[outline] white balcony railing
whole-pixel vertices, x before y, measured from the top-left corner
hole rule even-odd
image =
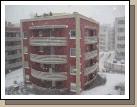
[[[91,73],[95,72],[96,68],[97,70],[98,64],[97,63],[89,67],[87,67],[85,68],[84,75],[87,75]]]
[[[97,43],[97,36],[90,36],[92,37],[88,36],[85,36],[85,39],[84,40],[86,44],[92,44]]]
[[[14,59],[22,57],[21,54],[22,53],[16,53],[18,54],[6,55],[5,59],[10,60],[10,59]]]
[[[34,62],[46,64],[62,64],[67,63],[67,56],[65,55],[41,55],[31,54],[30,56],[30,60]]]
[[[30,45],[35,46],[66,46],[67,45],[67,41],[65,37],[32,37],[34,38],[30,38]]]
[[[31,68],[31,75],[36,78],[39,79],[43,80],[56,81],[62,81],[67,80],[67,76],[66,76],[65,72],[50,72],[52,73],[48,72],[42,72]]]
[[[5,37],[5,41],[21,41],[21,37]]]
[[[37,30],[42,29],[58,29],[61,28],[59,29],[66,28],[68,27],[68,25],[42,25],[40,26],[32,26],[28,29],[39,29]]]
[[[17,67],[21,67],[22,66],[22,62],[14,62],[16,63],[7,64],[5,65],[6,69],[9,69]]]
[[[97,50],[93,50],[95,51],[87,52],[85,54],[85,60],[88,60],[93,58],[97,56],[98,52],[97,54]]]

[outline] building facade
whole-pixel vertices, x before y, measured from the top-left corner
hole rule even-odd
[[[115,36],[114,27],[110,27],[108,41],[109,39],[108,43],[109,47],[108,48],[109,51],[114,51],[115,49]]]
[[[21,39],[20,32],[20,28],[15,26],[8,22],[7,24],[6,22],[5,35],[5,69],[6,73],[10,72],[11,71],[19,68],[22,67],[22,59],[21,44]]]
[[[115,55],[116,54],[115,58],[118,60],[125,60],[125,17],[117,17],[115,20],[115,53],[116,51]]]
[[[98,61],[99,63],[98,54],[98,44],[99,40],[98,39],[99,23],[92,19],[79,14],[79,13],[75,12],[72,14],[56,16],[48,16],[39,18],[31,19],[25,19],[21,21],[23,42],[23,50],[24,58],[23,56],[24,63],[24,67],[25,83],[30,84],[31,84],[35,87],[40,87],[47,88],[64,90],[68,90],[74,92],[78,94],[88,85],[95,79],[97,74],[98,68]]]
[[[114,28],[110,26],[112,25],[102,25],[100,26],[99,37],[99,47],[100,51],[113,51],[115,46],[115,41]]]

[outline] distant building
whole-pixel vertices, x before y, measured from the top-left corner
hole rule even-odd
[[[125,17],[117,17],[115,20],[115,50],[116,54],[115,58],[118,60],[125,60]]]
[[[64,15],[60,14],[56,15],[31,19],[25,19],[21,21],[22,27],[23,43],[24,53],[23,51],[24,57],[24,65],[25,81],[27,84],[31,84],[35,87],[37,88],[41,88],[42,87],[46,89],[46,88],[62,90],[66,90],[78,93],[84,89],[87,85],[91,84],[96,77],[97,76],[98,66],[98,40],[99,23],[92,19],[75,12],[72,14]]]
[[[109,25],[102,25],[100,26],[99,35],[99,47],[100,51],[108,51],[109,47],[108,43],[109,41],[108,42],[109,32],[110,28]]]
[[[108,42],[108,50],[110,51],[114,51],[115,49],[115,36],[114,27],[111,27],[109,31]]]
[[[100,26],[99,39],[99,47],[100,51],[109,51],[114,50],[115,44],[114,46],[115,42],[115,37],[114,32],[114,28],[109,25],[102,25]]]
[[[21,46],[21,39],[20,32],[20,28],[15,26],[11,23],[10,22],[6,22],[5,35],[5,67],[6,73],[7,73],[18,68],[22,67],[22,61]]]

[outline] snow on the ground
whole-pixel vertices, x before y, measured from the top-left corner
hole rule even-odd
[[[124,83],[125,79],[125,75],[124,74],[120,74],[108,73],[99,73],[99,75],[103,76],[101,77],[106,77],[106,83],[104,85],[100,86],[98,86],[89,90],[84,91],[80,94],[85,95],[106,95],[111,94],[116,95],[120,93],[116,90],[115,91],[115,86],[119,84],[120,83]]]
[[[15,80],[16,81],[18,82],[16,83],[19,83],[23,82],[23,69],[21,68],[19,69],[18,69],[7,74],[6,73],[5,83],[5,87],[8,87],[13,85]]]
[[[108,60],[108,57],[110,53],[108,52],[100,52],[99,55],[99,70],[101,73],[104,68],[104,61]],[[113,53],[112,51],[111,53]]]
[[[99,69],[100,67],[99,75],[103,77],[106,77],[106,83],[104,85],[100,86],[98,86],[94,88],[88,90],[82,91],[81,95],[106,95],[111,94],[116,95],[120,93],[116,90],[115,91],[115,86],[119,84],[120,83],[124,83],[125,79],[125,75],[123,74],[110,73],[106,73],[100,72],[103,70],[104,66],[104,61],[108,60],[109,58],[110,53],[111,53],[112,56],[113,54],[113,52],[105,52],[101,52],[100,54]],[[12,86],[14,83],[14,81],[17,81],[18,84],[22,82],[23,82],[23,70],[22,68],[11,72],[7,74],[6,73],[6,78],[5,78],[6,80],[5,83],[6,81],[5,86],[7,87]]]

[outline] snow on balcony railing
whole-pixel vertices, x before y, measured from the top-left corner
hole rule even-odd
[[[30,38],[30,45],[35,46],[66,46],[67,44],[67,42],[66,37],[34,37]]]
[[[21,49],[21,45],[16,45],[14,46],[7,46],[6,45],[5,50],[10,50]]]
[[[6,55],[5,59],[10,60],[11,59],[20,58],[21,57],[21,53],[17,53],[17,54],[10,55]]]
[[[93,50],[95,51],[86,52],[85,55],[85,60],[88,60],[93,58],[97,56],[97,50]]]
[[[60,28],[67,28],[69,26],[67,25],[43,25],[41,26],[32,26],[28,29],[33,29],[31,30],[36,29],[47,29]]]
[[[43,80],[56,81],[60,81],[67,80],[67,77],[65,72],[42,72],[31,68],[31,75],[36,78]]]
[[[84,40],[86,44],[92,44],[97,43],[97,36],[85,36],[85,39]]]
[[[21,37],[5,37],[5,41],[21,41]]]
[[[30,54],[30,57],[31,61],[39,63],[48,64],[62,64],[67,63],[67,56],[65,55],[40,55],[34,54]]]
[[[87,75],[91,73],[95,72],[95,71],[97,68],[98,63],[97,65],[97,63],[89,67],[85,68],[84,75]]]
[[[9,69],[11,68],[18,67],[22,66],[22,62],[17,62],[10,64],[6,64],[6,68]]]

